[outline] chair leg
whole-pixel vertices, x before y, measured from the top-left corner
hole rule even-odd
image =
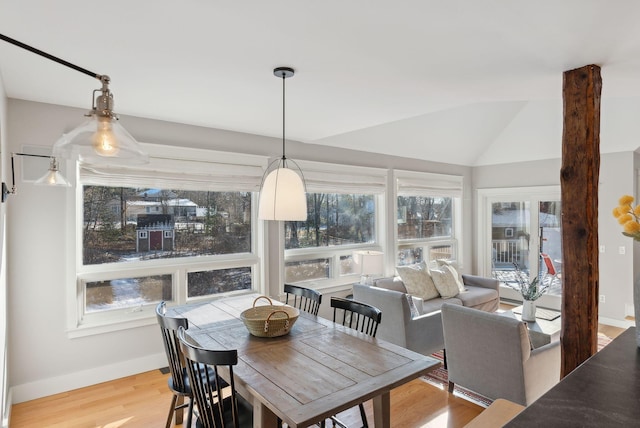
[[[359,403],[359,408],[362,420],[363,426],[362,428],[368,428],[368,423],[363,403]]]
[[[173,394],[169,412],[166,425],[166,428],[170,428],[171,426],[172,419],[175,411],[177,396],[176,394]]]
[[[184,399],[184,395],[178,395],[175,410],[175,425],[179,425],[183,423],[183,416],[184,412],[183,408],[185,407]]]
[[[443,349],[443,366],[446,371],[447,368],[447,362],[446,353],[446,349]]]
[[[449,381],[448,384],[448,392],[451,393],[454,391],[454,382]]]
[[[193,411],[193,397],[190,397],[189,400],[188,412],[187,417],[187,421],[186,425],[183,425],[187,428],[191,428]]]

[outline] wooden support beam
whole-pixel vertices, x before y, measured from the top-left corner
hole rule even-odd
[[[564,117],[561,178],[562,218],[563,275],[562,321],[561,342],[562,356],[561,377],[565,376],[597,351],[598,307],[599,281],[598,256],[598,185],[600,158],[599,142],[600,128],[600,106],[602,82],[599,65],[589,65],[565,72],[563,76],[563,99]]]

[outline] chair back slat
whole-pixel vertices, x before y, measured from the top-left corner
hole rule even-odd
[[[181,349],[185,359],[194,399],[199,410],[199,421],[203,428],[225,428],[229,427],[240,428],[242,416],[249,416],[240,414],[233,373],[233,368],[238,362],[237,350],[211,350],[200,347],[187,337],[184,328],[179,328],[178,335]],[[219,370],[222,366],[229,372],[229,381],[228,385],[219,375]]]
[[[339,320],[341,315],[342,320],[341,325],[354,329],[370,336],[375,337],[377,330],[382,318],[382,312],[376,307],[360,302],[343,298],[331,297],[331,306],[333,309],[333,321]]]
[[[286,298],[285,303],[305,312],[307,312],[313,315],[318,315],[319,308],[322,300],[322,296],[321,293],[315,290],[299,286],[288,284],[284,284],[284,290],[286,294]],[[292,297],[290,300],[290,294]]]

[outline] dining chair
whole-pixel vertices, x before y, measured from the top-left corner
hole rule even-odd
[[[376,336],[378,326],[382,318],[382,312],[377,308],[368,304],[350,299],[336,297],[332,297],[330,304],[333,309],[333,322],[338,323],[373,337]],[[363,425],[363,428],[367,428],[368,424],[364,408],[363,403],[359,403],[359,408]],[[339,426],[343,428],[348,428],[345,424],[339,420],[335,416],[331,416],[331,420],[335,426]]]
[[[196,427],[209,428],[224,428],[231,427],[236,428],[253,427],[253,413],[252,406],[236,393],[233,371],[233,367],[238,364],[238,357],[237,350],[214,350],[202,348],[193,342],[185,333],[186,329],[179,327],[178,335],[185,362],[197,411]],[[219,370],[224,370],[228,375],[228,384],[219,377]]]
[[[318,315],[319,308],[322,300],[322,294],[315,290],[295,285],[288,284],[284,284],[284,291],[286,294],[286,298],[285,303],[295,307],[301,310],[309,313],[313,315]],[[292,297],[292,302],[289,304],[290,294]]]
[[[157,320],[160,327],[165,350],[169,366],[170,374],[168,381],[168,385],[173,394],[170,408],[166,424],[166,428],[170,428],[172,418],[175,413],[176,421],[176,425],[182,423],[182,414],[184,407],[188,406],[187,421],[186,426],[191,428],[191,422],[193,410],[193,402],[191,398],[192,395],[187,372],[185,368],[177,334],[179,328],[188,329],[188,320],[185,318],[177,318],[166,316],[166,306],[165,302],[161,302],[156,308]],[[182,403],[186,397],[189,403]]]

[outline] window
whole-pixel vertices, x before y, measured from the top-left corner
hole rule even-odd
[[[284,282],[305,282],[310,287],[341,283],[348,277],[359,278],[360,272],[355,268],[352,256],[353,251],[361,249],[381,249],[384,225],[380,219],[383,211],[383,195],[386,179],[386,171],[370,168],[364,168],[308,162],[300,163],[306,180],[308,216],[307,221],[295,222],[285,222],[284,231],[285,264],[284,275]]]
[[[257,250],[256,238],[258,231],[255,206],[262,172],[262,158],[202,151],[180,150],[181,159],[172,159],[176,153],[162,155],[168,148],[162,148],[156,158],[151,150],[151,164],[138,167],[80,165],[77,203],[81,210],[78,223],[77,312],[74,325],[76,329],[143,318],[153,319],[155,306],[161,301],[180,303],[249,290],[259,290],[262,280],[258,275],[261,255]]]
[[[456,230],[460,229],[460,222],[462,187],[462,177],[438,174],[403,171],[395,171],[397,215],[396,229],[397,237],[397,265],[406,265],[424,261],[428,263],[439,259],[456,260],[460,262],[457,252],[457,241]]]

